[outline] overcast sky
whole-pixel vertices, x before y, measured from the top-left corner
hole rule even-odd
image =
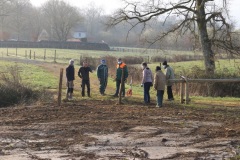
[[[110,13],[121,6],[121,0],[63,0],[65,1],[70,3],[70,4],[79,8],[83,8],[87,6],[92,3],[95,4],[96,7],[100,7],[104,9],[106,11],[104,12],[108,14]],[[230,15],[235,22],[237,22],[237,25],[239,29],[240,27],[240,0],[227,0],[227,2],[229,2],[230,6],[229,4]],[[33,5],[38,7],[39,6],[49,0],[30,0],[30,1]],[[216,1],[221,1],[219,0],[218,0]]]

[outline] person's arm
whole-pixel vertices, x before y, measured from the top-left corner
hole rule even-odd
[[[155,74],[154,79],[154,89],[157,90],[158,82],[158,78],[157,74]]]
[[[89,72],[93,73],[92,69],[89,67]]]
[[[143,75],[141,84],[144,84],[145,82],[146,77],[145,68],[142,72]]]
[[[81,71],[81,66],[78,72],[78,76],[81,78],[82,78]]]

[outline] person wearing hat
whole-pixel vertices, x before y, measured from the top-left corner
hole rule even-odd
[[[164,61],[163,64],[163,66],[165,70],[165,72],[167,83],[166,82],[167,88],[168,100],[170,101],[174,100],[173,94],[172,91],[172,87],[173,83],[167,80],[171,79],[175,79],[174,72],[172,68],[167,64],[167,61]]]
[[[89,67],[87,62],[85,61],[84,60],[83,64],[82,68],[81,66],[78,72],[78,76],[82,79],[82,85],[81,83],[82,91],[82,97],[86,96],[85,95],[85,86],[87,86],[87,91],[88,97],[92,97],[90,95],[90,83],[89,72],[93,73],[92,72],[92,69]]]
[[[116,98],[119,94],[120,84],[123,83],[124,85],[126,80],[128,77],[128,70],[127,65],[123,62],[121,58],[118,58],[117,60],[117,64],[116,68],[117,66],[116,75],[116,91],[114,95]],[[124,98],[125,95],[125,85],[122,86],[124,86],[122,90],[122,94]],[[124,73],[123,82],[121,82],[122,75],[122,71]]]
[[[156,107],[162,107],[163,99],[164,92],[166,83],[166,77],[164,73],[162,71],[160,66],[157,66],[155,71],[156,71],[155,75],[154,76],[154,82],[153,86],[154,88],[157,92],[156,97],[157,103]]]
[[[72,58],[69,62],[69,65],[66,69],[67,86],[67,91],[66,98],[67,100],[71,100],[72,98],[73,91],[74,85],[73,81],[75,80],[75,72],[74,65],[74,61]]]
[[[100,93],[101,95],[105,95],[105,90],[107,86],[108,78],[108,68],[106,62],[107,61],[103,59],[102,58],[101,63],[97,68],[97,76],[100,83],[100,88],[99,86]]]

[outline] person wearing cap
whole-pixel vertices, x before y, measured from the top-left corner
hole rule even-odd
[[[74,85],[73,81],[75,80],[75,72],[74,65],[74,61],[72,58],[69,62],[69,65],[66,69],[67,86],[67,90],[66,99],[71,100],[72,98],[73,91]]]
[[[166,77],[164,73],[162,71],[160,66],[157,66],[155,71],[156,71],[155,75],[154,76],[154,82],[153,86],[156,91],[157,91],[156,98],[157,103],[156,107],[162,107],[163,102],[163,98],[166,82]]]
[[[149,91],[151,86],[152,86],[153,82],[153,77],[151,69],[148,67],[146,62],[143,62],[141,66],[143,70],[143,76],[141,85],[144,89],[144,103],[146,104],[150,103],[150,95]]]
[[[165,70],[165,72],[167,83],[166,82],[167,88],[168,100],[170,101],[174,100],[173,94],[172,91],[172,87],[173,83],[167,80],[171,79],[175,79],[174,72],[172,68],[167,64],[167,61],[164,61],[163,64],[163,66]]]
[[[89,67],[87,62],[85,61],[84,60],[83,64],[82,68],[81,66],[78,72],[78,76],[82,79],[82,85],[81,83],[82,91],[82,97],[86,96],[85,95],[85,86],[87,86],[87,93],[89,98],[90,96],[90,83],[89,72],[93,73],[92,72],[92,69]]]
[[[97,68],[97,76],[100,83],[100,88],[99,86],[100,93],[101,95],[105,95],[105,90],[107,85],[108,79],[108,68],[106,62],[107,61],[103,59],[102,58],[101,63]]]
[[[117,60],[117,64],[116,68],[117,66],[116,75],[116,91],[114,95],[116,98],[119,94],[120,85],[121,83],[125,84],[126,79],[128,78],[128,70],[127,65],[123,62],[121,58],[118,58]],[[123,86],[122,92],[123,98],[125,95],[125,86],[124,84]],[[124,74],[123,81],[125,82],[121,82],[122,75],[122,71]]]

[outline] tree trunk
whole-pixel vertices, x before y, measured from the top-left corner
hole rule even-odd
[[[215,56],[212,50],[212,45],[208,35],[207,28],[206,16],[205,11],[205,4],[204,0],[197,0],[197,23],[199,31],[199,34],[200,42],[202,46],[202,50],[204,58],[205,66],[206,73],[209,75],[213,75],[214,74],[215,66],[215,60],[214,58]]]

